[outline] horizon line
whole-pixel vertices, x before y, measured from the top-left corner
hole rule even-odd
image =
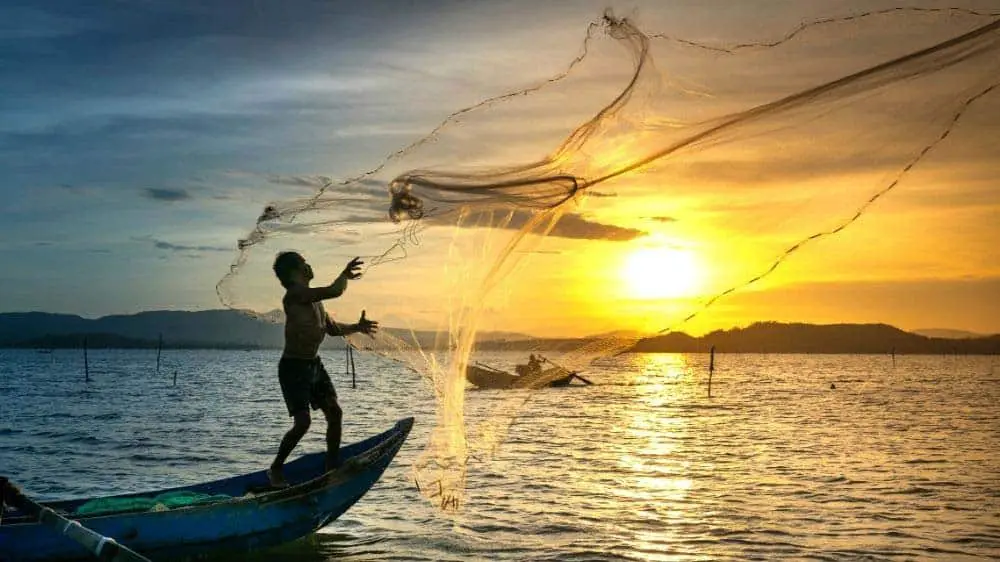
[[[831,322],[760,320],[755,320],[742,324],[734,324],[726,328],[718,328],[706,331],[705,335],[715,332],[743,329],[762,324],[822,326],[887,326],[905,332],[919,335],[923,332],[945,331],[965,333],[972,337],[988,337],[1000,335],[1000,332],[986,333],[962,328],[944,327],[932,327],[907,329],[888,322],[851,322],[847,321]],[[114,317],[126,317],[154,313],[185,313],[189,314],[223,312],[230,312],[242,314],[248,317],[257,317],[274,312],[282,312],[278,309],[265,313],[260,313],[247,309],[212,308],[195,310],[185,309],[150,309],[129,313],[115,313],[98,316],[85,316],[81,314],[65,312],[55,312],[39,310],[19,311],[0,311],[0,316],[11,315],[43,314],[76,317],[81,319],[94,321]],[[617,333],[627,333],[635,335],[642,339],[673,334],[682,334],[695,337],[683,331],[643,334],[639,331],[623,330],[578,336],[541,336],[519,331],[483,330],[483,334],[498,333],[506,333],[519,335],[534,339],[587,339],[605,337]],[[382,329],[440,333],[442,330],[420,329],[412,330],[405,328],[391,327],[387,326]]]

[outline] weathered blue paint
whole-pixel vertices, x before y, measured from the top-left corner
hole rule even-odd
[[[340,469],[323,475],[324,452],[306,455],[286,465],[286,477],[294,486],[283,490],[259,494],[248,494],[248,489],[266,486],[267,480],[264,471],[198,485],[114,497],[151,496],[174,490],[188,490],[201,493],[230,495],[234,499],[208,505],[178,508],[167,511],[118,513],[77,518],[83,525],[112,538],[153,560],[196,559],[215,554],[247,552],[285,543],[309,534],[330,523],[354,504],[376,483],[404,442],[412,428],[413,418],[406,418],[384,433],[342,448],[340,458],[347,459]],[[88,554],[81,546],[49,527],[21,517],[15,512],[6,513],[0,525],[0,562],[66,561],[89,560]],[[71,514],[89,498],[45,504],[58,511]]]

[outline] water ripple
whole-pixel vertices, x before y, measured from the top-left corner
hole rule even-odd
[[[1000,386],[983,377],[993,359],[970,357],[897,357],[895,367],[883,357],[733,355],[718,358],[711,400],[705,394],[706,356],[621,356],[586,374],[596,386],[540,391],[533,395],[496,456],[469,464],[467,498],[461,513],[444,515],[417,493],[410,469],[428,439],[434,413],[433,391],[423,380],[375,358],[359,357],[359,388],[351,389],[338,354],[327,359],[345,412],[345,440],[357,440],[387,428],[396,418],[418,416],[413,435],[383,478],[359,504],[318,535],[251,558],[256,561],[401,560],[894,560],[996,557],[1000,549]],[[53,499],[156,489],[242,473],[266,466],[289,422],[281,400],[272,352],[174,351],[164,353],[170,375],[155,376],[155,355],[145,351],[93,351],[93,382],[83,383],[76,355],[0,350],[0,470],[40,497]],[[504,392],[484,391],[467,395],[470,431],[507,397]],[[323,450],[321,421],[303,441],[302,451]],[[178,387],[169,385],[174,368],[178,371]],[[501,364],[517,357],[497,356]]]

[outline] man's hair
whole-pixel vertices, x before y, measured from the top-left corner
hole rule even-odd
[[[273,265],[273,270],[283,287],[288,288],[291,284],[291,276],[292,272],[299,268],[305,260],[299,253],[292,251],[278,253]]]

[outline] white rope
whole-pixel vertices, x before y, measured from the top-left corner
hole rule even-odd
[[[110,537],[102,537],[97,546],[94,553],[98,558],[102,555],[104,547],[108,544],[117,545],[116,541]]]
[[[78,521],[74,520],[67,520],[62,531],[62,534],[67,534],[70,528],[73,527],[83,529],[83,527]],[[49,508],[44,508],[42,512],[47,511],[50,513],[54,514],[56,513]]]
[[[110,544],[117,545],[117,542],[112,538],[102,536],[95,547],[93,552],[95,556],[100,557],[105,547]],[[72,527],[81,530],[86,528],[76,520],[67,519],[62,529],[62,534],[67,535]],[[51,508],[43,507],[40,513],[42,515],[49,513],[53,515],[58,515]]]

